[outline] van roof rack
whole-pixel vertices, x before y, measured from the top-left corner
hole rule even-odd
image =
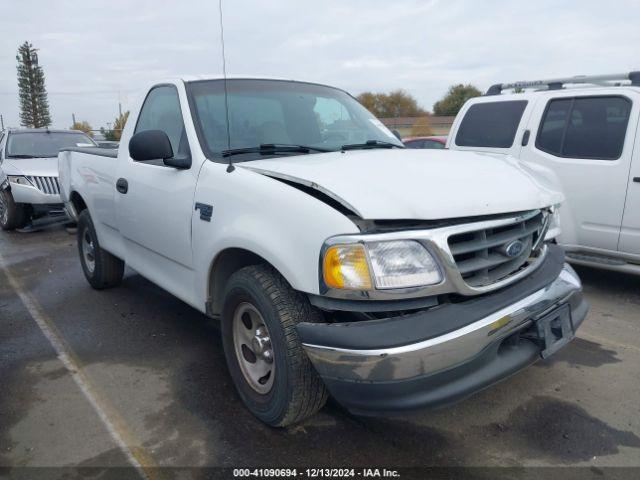
[[[640,86],[640,71],[633,71],[628,73],[601,75],[581,75],[570,77],[545,80],[527,81],[520,81],[512,83],[500,84],[493,84],[487,91],[485,95],[499,95],[504,90],[520,88],[522,89],[531,88],[535,88],[553,90],[558,90],[564,88],[566,84],[580,84],[604,86],[620,86],[622,82],[629,82],[633,86]]]

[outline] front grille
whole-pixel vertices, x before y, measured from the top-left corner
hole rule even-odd
[[[529,258],[538,252],[532,252],[534,245],[541,244],[538,240],[545,232],[546,215],[541,212],[532,212],[509,224],[498,227],[476,230],[450,236],[448,240],[449,247],[460,273],[467,284],[473,287],[490,285],[526,267],[528,263]]]
[[[46,194],[55,195],[59,195],[60,191],[59,187],[58,178],[56,177],[35,176],[31,176],[27,178],[42,192]]]

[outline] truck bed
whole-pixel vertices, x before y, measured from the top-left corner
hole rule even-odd
[[[118,153],[118,149],[113,149],[94,147],[71,147],[69,148],[65,148],[60,150],[61,152],[65,151],[85,153],[95,155],[114,158],[117,158]]]

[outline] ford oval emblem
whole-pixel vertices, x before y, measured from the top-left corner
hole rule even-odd
[[[508,257],[513,258],[518,256],[523,253],[524,249],[524,243],[520,240],[515,240],[505,245],[504,250]]]

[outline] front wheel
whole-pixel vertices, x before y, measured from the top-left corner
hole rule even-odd
[[[103,289],[119,285],[122,280],[124,272],[124,262],[100,247],[94,226],[88,210],[83,210],[79,216],[77,230],[77,240],[81,265],[85,276],[90,285],[96,289]]]
[[[302,321],[317,321],[318,314],[303,295],[293,290],[282,276],[270,267],[258,265],[246,267],[233,274],[227,284],[222,312],[222,332],[225,355],[231,376],[240,396],[247,407],[258,419],[272,426],[283,427],[300,421],[316,413],[326,403],[327,395],[325,387],[306,355],[297,335],[296,324]]]
[[[9,190],[0,191],[0,228],[6,231],[25,227],[29,220],[29,210],[28,205],[16,203],[15,202],[11,193]]]

